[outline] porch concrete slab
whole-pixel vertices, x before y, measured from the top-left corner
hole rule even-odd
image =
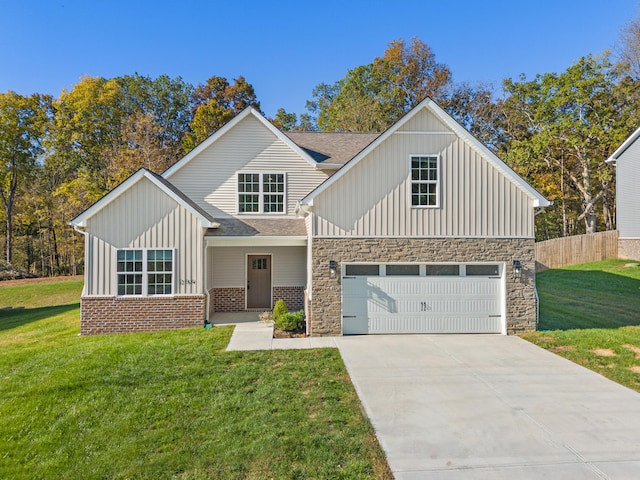
[[[360,398],[397,479],[440,478],[444,479],[547,478],[638,478],[640,455],[640,394],[516,337],[493,335],[428,335],[390,336],[335,337],[336,342]]]

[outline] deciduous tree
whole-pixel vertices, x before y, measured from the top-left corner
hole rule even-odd
[[[11,91],[0,95],[0,195],[4,208],[6,231],[6,243],[5,258],[11,264],[13,256],[13,230],[14,208],[17,197],[34,172],[38,158],[43,152],[42,146],[51,100],[49,96],[36,94],[29,96],[23,96]]]
[[[503,84],[508,95],[501,105],[505,118],[505,131],[509,137],[504,154],[507,161],[544,193],[556,200],[557,208],[562,208],[563,234],[567,233],[567,217],[574,211],[576,220],[584,222],[584,232],[591,233],[598,231],[598,205],[611,196],[613,169],[604,162],[629,132],[630,121],[637,113],[637,105],[633,104],[633,96],[623,90],[630,85],[620,81],[618,72],[606,55],[601,57],[586,56],[560,74],[551,73],[537,76],[533,81],[507,79]]]
[[[229,84],[226,78],[215,76],[208,79],[206,84],[202,84],[195,88],[192,97],[194,107],[193,118],[189,124],[190,131],[184,136],[183,147],[185,153],[191,150],[247,107],[252,106],[260,111],[260,105],[256,97],[253,86],[247,82],[245,78],[241,76],[234,80],[234,84]]]

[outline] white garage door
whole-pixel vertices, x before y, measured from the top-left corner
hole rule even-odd
[[[503,333],[504,317],[504,303],[502,274],[503,266],[497,264],[451,265],[385,265],[360,264],[343,266],[342,295],[343,334],[436,333]]]

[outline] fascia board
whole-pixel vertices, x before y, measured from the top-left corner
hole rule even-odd
[[[86,221],[114,201],[121,195],[140,181],[143,177],[148,179],[156,186],[180,205],[199,219],[204,228],[214,228],[217,224],[204,216],[199,212],[195,210],[179,196],[169,189],[150,172],[145,169],[141,169],[104,196],[81,214],[69,222],[70,225],[78,227],[86,227]]]
[[[315,167],[317,162],[272,124],[262,115],[252,107],[247,107],[240,113],[196,147],[184,157],[162,173],[162,177],[168,178],[187,164],[191,160],[205,150],[232,129],[245,118],[249,115],[253,115],[257,119],[278,138],[286,144],[312,166]]]
[[[640,128],[638,128],[620,145],[606,161],[608,163],[615,163],[618,159],[640,136]]]
[[[309,243],[307,236],[256,236],[252,237],[244,236],[207,236],[205,239],[207,246],[226,247],[251,247],[284,246],[305,246]]]
[[[69,222],[69,225],[80,227],[86,227],[86,220],[94,215],[103,208],[116,199],[123,193],[129,189],[132,185],[138,182],[145,173],[145,169],[140,169],[126,180],[115,188],[106,194],[87,209]]]
[[[490,150],[472,135],[454,119],[433,101],[428,106],[435,115],[461,138],[465,141],[490,163],[496,169],[513,183],[520,188],[532,198],[534,207],[543,207],[550,206],[552,203],[543,196]]]
[[[325,190],[354,167],[358,162],[381,144],[403,125],[416,115],[426,103],[429,99],[425,99],[417,106],[400,119],[400,120],[390,127],[343,166],[334,174],[317,187],[299,202],[304,205],[311,205],[314,198]]]

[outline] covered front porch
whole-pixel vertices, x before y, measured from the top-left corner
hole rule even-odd
[[[258,313],[272,310],[276,300],[283,299],[290,311],[303,309],[307,279],[307,236],[265,237],[234,237],[218,236],[206,238],[205,256],[206,260],[205,285],[208,296],[208,313],[214,324],[218,321],[237,320],[257,319]],[[245,313],[244,317],[223,315]]]

